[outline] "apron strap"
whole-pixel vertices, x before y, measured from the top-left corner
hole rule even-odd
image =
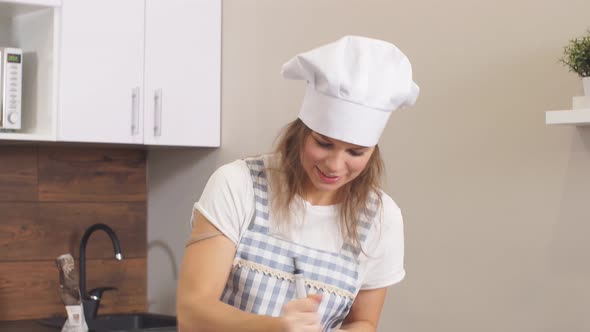
[[[267,177],[263,160],[260,158],[253,158],[249,159],[244,159],[249,169],[252,180],[254,192],[254,196],[255,212],[251,221],[248,227],[248,230],[265,234],[269,234],[269,203],[268,201],[269,193]]]

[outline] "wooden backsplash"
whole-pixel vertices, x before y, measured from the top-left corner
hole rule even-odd
[[[11,320],[46,317],[56,315],[65,316],[65,309],[58,296],[59,276],[54,260],[57,256],[70,252],[77,259],[79,255],[79,242],[86,228],[95,223],[104,223],[112,227],[119,238],[124,259],[119,262],[115,260],[111,241],[103,231],[95,232],[89,239],[87,250],[87,289],[103,286],[114,286],[119,290],[104,293],[99,313],[128,312],[144,311],[147,307],[146,277],[146,225],[147,202],[146,171],[146,151],[138,149],[112,148],[23,146],[0,146],[0,320]]]

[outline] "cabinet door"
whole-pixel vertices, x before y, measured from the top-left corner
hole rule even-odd
[[[143,143],[143,125],[142,110],[144,35],[144,0],[63,0],[61,17],[60,80],[58,122],[58,140],[65,141],[123,143]]]
[[[144,143],[154,145],[205,146],[220,146],[220,109],[221,33],[221,0],[146,0],[146,21],[145,84]]]

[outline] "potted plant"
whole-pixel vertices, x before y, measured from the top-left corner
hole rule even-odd
[[[582,78],[585,96],[590,97],[590,30],[589,28],[587,35],[580,38],[576,38],[570,41],[568,45],[564,49],[564,56],[560,59],[563,64],[567,65],[570,69],[570,71],[577,73]]]

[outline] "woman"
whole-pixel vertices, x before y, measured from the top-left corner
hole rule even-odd
[[[307,81],[307,91],[297,120],[289,124],[281,136],[273,154],[239,160],[221,167],[211,177],[193,211],[191,239],[187,243],[177,294],[177,312],[180,331],[362,331],[376,331],[387,287],[404,279],[402,214],[394,202],[379,186],[382,164],[377,143],[392,111],[414,103],[419,89],[412,79],[411,65],[403,53],[389,42],[347,35],[337,41],[296,56],[283,66],[283,77]]]

